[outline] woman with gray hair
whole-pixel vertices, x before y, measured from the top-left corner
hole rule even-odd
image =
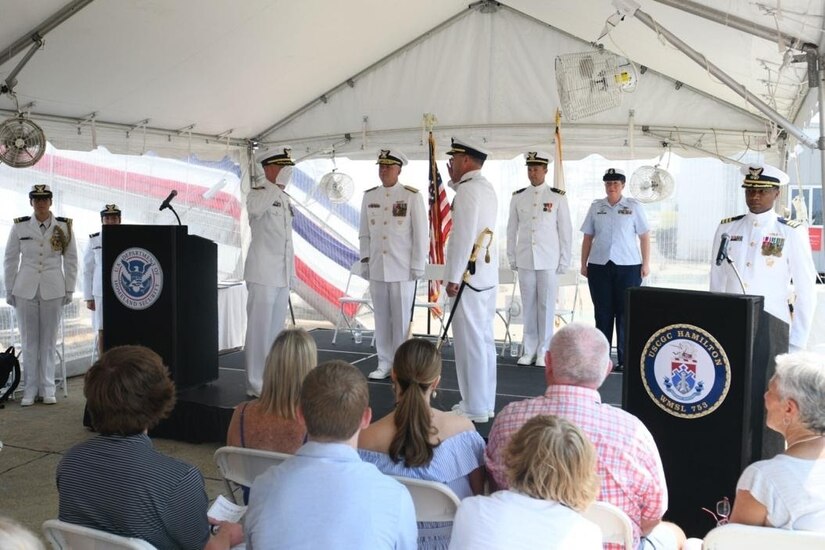
[[[786,442],[786,450],[773,458],[756,462],[745,469],[737,484],[737,492],[730,521],[736,523],[825,533],[825,357],[808,351],[776,356],[776,371],[765,394],[766,422],[768,427],[782,435]]]

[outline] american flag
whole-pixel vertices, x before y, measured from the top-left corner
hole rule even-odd
[[[444,264],[444,247],[452,227],[451,209],[446,195],[446,191],[435,161],[435,142],[432,132],[429,132],[429,159],[430,163],[429,180],[429,208],[430,236],[429,263],[434,264]],[[441,286],[439,281],[429,281],[428,296],[430,302],[437,303]],[[440,315],[441,311],[433,311],[433,315]]]

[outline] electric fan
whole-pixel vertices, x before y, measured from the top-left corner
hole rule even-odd
[[[339,172],[334,169],[323,176],[319,184],[320,188],[328,199],[333,203],[345,203],[352,197],[354,189],[354,183],[352,179],[349,175]]]
[[[648,203],[654,202],[668,198],[673,192],[675,185],[673,177],[665,169],[661,168],[658,165],[654,166],[645,165],[638,168],[632,175],[630,181],[630,191],[633,196],[641,202]]]
[[[20,114],[0,124],[0,162],[15,168],[25,168],[35,165],[44,155],[46,148],[46,136],[40,127]]]
[[[555,62],[556,82],[562,111],[569,120],[576,120],[617,107],[621,104],[622,94],[634,91],[638,80],[634,66],[627,60],[609,52],[600,49],[593,51],[565,54],[556,57]]]

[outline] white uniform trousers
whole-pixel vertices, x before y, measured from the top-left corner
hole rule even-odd
[[[389,372],[392,366],[395,351],[405,341],[409,326],[415,281],[409,281],[387,282],[370,280],[370,292],[373,304],[375,320],[375,341],[378,358],[378,368],[384,372]]]
[[[284,328],[289,298],[289,287],[271,287],[247,281],[248,298],[247,305],[247,326],[244,350],[247,379],[247,393],[259,396],[261,392],[266,359],[274,340]]]
[[[102,296],[98,295],[93,295],[93,300],[95,304],[95,310],[91,312],[92,314],[92,326],[95,331],[103,331],[103,311]]]
[[[522,299],[524,335],[523,342],[523,355],[536,355],[540,358],[546,352],[553,334],[558,282],[557,275],[554,270],[541,270],[519,269],[518,273],[520,290]]]
[[[22,352],[24,399],[31,400],[38,396],[55,397],[55,380],[56,338],[64,297],[47,300],[41,299],[39,287],[36,294],[32,300],[15,297],[16,303],[15,310],[19,322],[22,341]]]
[[[452,322],[453,340],[458,384],[462,399],[460,405],[461,410],[473,416],[488,416],[490,412],[495,410],[496,385],[496,360],[497,356],[494,338],[494,323],[496,300],[496,287],[482,292],[476,292],[467,286],[463,292]]]

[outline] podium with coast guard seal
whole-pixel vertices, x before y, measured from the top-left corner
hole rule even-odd
[[[774,369],[774,357],[788,350],[789,329],[786,323],[763,311],[764,297],[694,291],[641,287],[628,290],[627,325],[627,366],[623,382],[624,408],[642,421],[653,435],[661,456],[668,485],[669,503],[666,518],[682,527],[689,536],[701,537],[717,524],[702,507],[716,511],[716,503],[724,497],[733,502],[737,480],[744,467],[757,460],[770,457],[782,451],[782,438],[765,428],[763,395]]]
[[[217,245],[208,239],[188,234],[187,226],[107,225],[102,230],[103,264],[104,343],[106,348],[130,344],[142,345],[151,348],[161,356],[169,369],[178,391],[218,379],[217,264]]]

